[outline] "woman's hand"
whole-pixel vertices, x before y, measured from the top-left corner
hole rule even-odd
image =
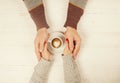
[[[35,52],[37,56],[38,62],[40,60],[42,56],[41,53],[44,49],[45,43],[45,41],[46,43],[49,37],[49,34],[46,28],[45,27],[40,29],[39,29],[37,33],[36,37],[34,41],[35,48]]]
[[[80,49],[80,45],[81,41],[80,43],[81,40],[79,35],[76,29],[73,28],[68,26],[67,29],[66,33],[65,31],[66,40],[67,38],[69,42],[68,43],[70,51],[73,53],[73,57],[76,59],[78,53]]]
[[[69,48],[68,43],[68,39],[66,39],[64,52],[62,53],[66,56],[67,55],[71,55],[72,53]]]

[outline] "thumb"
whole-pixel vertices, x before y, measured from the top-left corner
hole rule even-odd
[[[40,52],[42,52],[44,48],[44,43],[42,42],[40,42]]]

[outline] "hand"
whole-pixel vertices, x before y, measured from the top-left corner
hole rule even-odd
[[[47,49],[47,43],[45,43],[44,50],[40,53],[42,54],[42,58],[46,60],[50,60],[52,56]]]
[[[49,34],[46,28],[45,27],[40,29],[39,29],[37,33],[36,37],[34,41],[35,48],[35,52],[37,56],[38,62],[40,60],[42,55],[41,55],[40,51],[41,53],[44,49],[45,41],[46,43],[49,37]]]
[[[80,40],[81,42],[80,37],[77,31],[78,30],[76,30],[73,28],[68,26],[67,29],[67,31],[65,33],[66,40],[67,38],[69,42],[69,46],[70,50],[73,54],[74,59],[76,59],[78,53],[80,49],[80,42],[81,44]]]
[[[68,44],[68,40],[66,39],[64,52],[62,53],[65,55],[71,55],[72,53],[69,48]]]

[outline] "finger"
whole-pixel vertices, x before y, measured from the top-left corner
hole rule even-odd
[[[73,38],[69,37],[68,39],[68,43],[70,51],[72,52],[74,47],[73,40]]]
[[[52,55],[48,50],[48,45],[46,41],[45,43],[44,52],[45,52],[49,55],[47,56],[52,56]]]
[[[35,42],[35,51],[38,61],[41,59],[41,55],[39,51],[39,43],[37,42]]]
[[[46,51],[45,48],[46,50],[46,44],[44,42],[44,48],[41,53],[42,57],[43,57],[43,56]]]
[[[40,41],[40,48],[39,50],[41,53],[44,49],[44,41],[42,41],[44,40]]]
[[[48,36],[45,40],[41,40],[40,43],[40,51],[41,53],[44,49],[46,43],[47,43],[49,37],[49,33]],[[46,46],[47,46],[47,45],[46,44]]]
[[[44,51],[47,51],[47,43],[45,41],[44,46]]]
[[[78,39],[79,40],[76,39],[75,41],[76,45],[75,43],[75,48],[73,52],[74,59],[75,58],[76,58],[78,54],[78,53],[80,50],[80,40]]]
[[[66,38],[65,45],[66,43],[65,49],[69,49],[70,51],[69,47],[68,42],[69,44],[69,40],[67,39]]]
[[[75,46],[78,48],[75,48],[75,49],[73,53],[73,57],[76,59],[80,50],[80,47]]]

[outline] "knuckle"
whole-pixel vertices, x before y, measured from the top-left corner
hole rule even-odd
[[[66,32],[65,35],[66,36],[71,36],[71,34]]]
[[[73,41],[73,37],[72,36],[68,36],[70,38],[68,38],[72,44]]]
[[[44,42],[46,37],[41,37],[39,40],[41,43]]]

